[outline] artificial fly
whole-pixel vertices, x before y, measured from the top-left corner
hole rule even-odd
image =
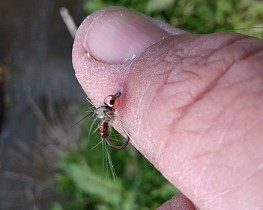
[[[113,143],[109,137],[109,134],[111,126],[111,122],[114,120],[115,116],[115,111],[118,107],[120,102],[119,97],[121,96],[121,92],[119,92],[114,95],[108,95],[104,100],[104,105],[101,106],[96,109],[97,118],[99,119],[98,128],[100,135],[101,139],[105,141],[109,147],[110,146],[112,149],[119,150],[124,149],[128,144],[130,139],[129,134],[127,137],[125,141],[120,143],[121,144],[113,144]]]
[[[103,154],[103,158],[105,162],[103,162],[103,168],[105,168],[105,163],[109,166],[113,179],[116,180],[116,175],[112,162],[109,150],[106,148],[109,147],[115,150],[121,150],[125,148],[126,148],[129,143],[130,139],[130,135],[126,132],[127,136],[126,138],[120,137],[122,138],[113,138],[112,131],[112,124],[115,119],[116,121],[115,112],[118,107],[120,103],[120,101],[119,97],[121,96],[121,92],[118,92],[114,95],[109,95],[105,97],[103,105],[99,106],[98,108],[94,108],[95,110],[91,112],[83,118],[80,121],[90,116],[91,113],[96,116],[94,121],[91,126],[89,134],[89,137],[93,126],[98,120],[98,126],[96,130],[94,131],[98,130],[101,140],[95,147],[101,143],[102,145]],[[91,104],[95,107],[91,100],[87,99]]]

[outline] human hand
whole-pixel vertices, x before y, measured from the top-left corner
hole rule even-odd
[[[119,7],[114,7],[95,12],[84,21],[77,32],[73,49],[73,63],[77,79],[88,96],[98,107],[106,96],[122,90],[121,103],[116,113],[132,137],[132,144],[173,184],[183,193],[166,202],[160,209],[195,209],[189,198],[200,210],[219,209],[263,209],[263,95],[263,41],[258,39],[235,33],[220,33],[205,35],[194,35],[172,27],[163,23]],[[120,125],[116,125],[118,130],[122,129]]]

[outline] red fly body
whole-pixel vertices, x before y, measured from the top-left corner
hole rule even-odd
[[[105,121],[106,122],[99,121],[98,126],[99,124],[99,130],[101,138],[109,138],[109,132],[110,126],[109,128],[109,123]]]

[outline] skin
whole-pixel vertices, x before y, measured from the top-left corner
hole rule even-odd
[[[129,11],[125,8],[113,7],[96,12],[87,18],[82,24],[77,32],[73,49],[73,63],[77,79],[88,96],[93,101],[95,106],[101,105],[105,97],[116,93],[121,90],[122,94],[116,114],[121,121],[114,123],[119,131],[127,130],[131,136],[131,143],[174,185],[182,192],[165,203],[158,209],[200,209],[204,210],[231,209],[263,209],[263,108],[263,41],[258,39],[235,33],[220,33],[205,35],[193,35],[165,24]],[[131,36],[130,41],[126,36]]]

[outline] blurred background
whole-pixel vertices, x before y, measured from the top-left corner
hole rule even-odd
[[[81,210],[92,209],[99,210],[122,209],[126,210],[141,209],[154,209],[173,196],[178,191],[172,186],[136,151],[130,146],[122,151],[110,151],[117,178],[114,182],[101,149],[101,145],[94,148],[99,140],[99,134],[90,131],[93,119],[86,119],[71,128],[71,126],[85,115],[90,105],[86,102],[86,97],[75,78],[71,62],[71,52],[73,41],[59,13],[60,7],[66,7],[78,26],[89,13],[106,6],[121,5],[165,21],[177,27],[196,33],[208,33],[218,31],[234,31],[259,37],[263,36],[263,5],[261,1],[255,0],[198,0],[194,1],[186,0],[132,0],[26,0],[22,1],[10,0],[0,0],[0,210],[13,210],[17,209],[34,210],[46,209],[57,210]]]

